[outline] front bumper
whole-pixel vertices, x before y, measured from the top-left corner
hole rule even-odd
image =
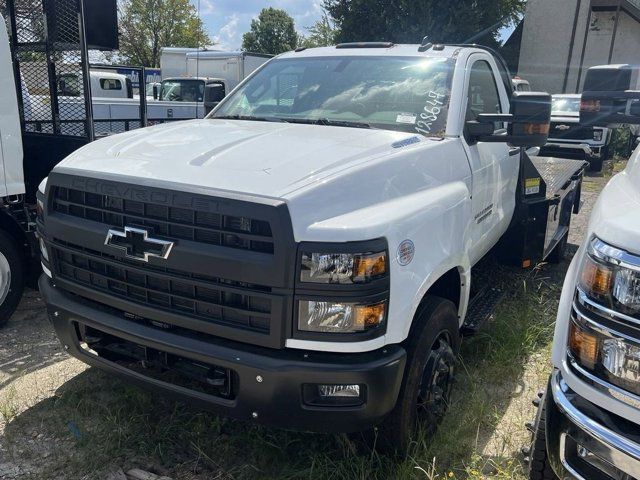
[[[635,424],[603,410],[571,391],[563,380],[560,372],[556,370],[552,375],[546,399],[546,416],[547,450],[550,462],[558,477],[582,480],[632,480],[640,475],[640,428]]]
[[[122,313],[63,291],[55,287],[51,279],[43,275],[38,283],[56,333],[68,353],[89,364],[117,374],[139,385],[153,389],[163,395],[186,401],[228,416],[289,429],[325,432],[351,432],[365,430],[379,423],[394,408],[400,388],[406,359],[406,352],[399,344],[367,353],[349,354],[315,352],[257,347],[217,338],[183,337],[165,329],[123,317]],[[101,333],[129,348],[146,353],[153,352],[154,361],[162,357],[165,365],[179,363],[188,365],[188,370],[215,367],[216,371],[228,372],[230,389],[227,395],[216,395],[153,376],[144,371],[145,361],[141,361],[138,368],[99,354],[85,342],[87,330]],[[316,384],[357,384],[362,386],[363,404],[356,406],[314,406],[303,400],[303,386]]]
[[[599,158],[601,155],[602,145],[593,145],[585,143],[562,143],[551,140],[542,148],[543,154],[553,156],[554,152],[558,156],[563,156],[564,154],[577,155],[581,158]]]

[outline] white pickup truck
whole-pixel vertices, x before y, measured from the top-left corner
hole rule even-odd
[[[565,281],[559,306],[552,354],[554,367],[547,390],[540,401],[530,456],[530,479],[629,480],[640,478],[640,146],[632,155],[624,171],[613,177],[603,190],[593,210],[584,241],[571,263]],[[624,65],[593,67],[587,73],[586,83],[599,85],[599,90],[583,92],[581,108],[581,124],[607,126],[623,124],[640,124],[640,68]]]
[[[54,329],[68,352],[86,362],[157,390],[241,419],[295,429],[352,432],[380,426],[382,442],[404,450],[417,419],[435,428],[448,404],[462,332],[477,330],[492,294],[490,282],[476,283],[474,266],[498,244],[501,258],[525,267],[563,253],[572,211],[578,207],[584,161],[529,157],[523,147],[544,145],[550,120],[550,95],[513,91],[504,63],[488,49],[466,46],[359,43],[285,53],[252,74],[205,119],[152,127],[102,139],[83,147],[56,166],[37,192],[43,208],[37,224],[43,243],[41,289]]]

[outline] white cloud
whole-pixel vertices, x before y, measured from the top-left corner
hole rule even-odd
[[[198,9],[201,16],[209,15],[215,12],[215,8],[212,0],[191,0],[191,3]]]
[[[239,20],[239,16],[235,13],[225,18],[226,22],[220,29],[217,35],[214,35],[213,39],[216,45],[222,48],[229,48],[229,46],[235,46],[238,42],[237,34]]]

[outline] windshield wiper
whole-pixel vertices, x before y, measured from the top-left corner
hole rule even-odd
[[[370,124],[362,122],[351,121],[343,120],[334,120],[326,118],[311,119],[295,118],[282,118],[282,120],[291,123],[311,124],[316,125],[339,126],[354,128],[365,128],[367,129],[372,128]]]
[[[256,121],[273,122],[286,123],[287,120],[276,117],[262,117],[247,115],[222,115],[220,116],[214,116],[210,118],[215,119],[224,119],[243,120]]]

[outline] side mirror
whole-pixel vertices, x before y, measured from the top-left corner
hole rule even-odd
[[[159,94],[159,89],[157,84],[154,84],[153,87],[153,96],[154,100],[158,100]]]
[[[466,126],[466,134],[474,141],[502,143],[506,143],[518,147],[537,147],[545,145],[548,137],[551,114],[551,97],[548,93],[534,92],[513,92],[511,102],[511,114],[479,114],[476,121],[467,121]],[[507,134],[494,134],[494,122],[508,122]]]
[[[205,85],[204,99],[205,115],[207,114],[225,97],[226,93],[225,85],[222,83],[213,83]]]
[[[544,146],[547,142],[549,132],[551,113],[551,95],[541,92],[514,92],[511,104],[511,111],[512,119],[509,125],[508,132],[508,143],[514,146],[527,147]]]
[[[624,65],[606,65],[589,68],[585,77],[584,91],[582,95],[580,109],[580,123],[585,125],[594,126],[616,127],[623,124],[640,125],[640,66]]]

